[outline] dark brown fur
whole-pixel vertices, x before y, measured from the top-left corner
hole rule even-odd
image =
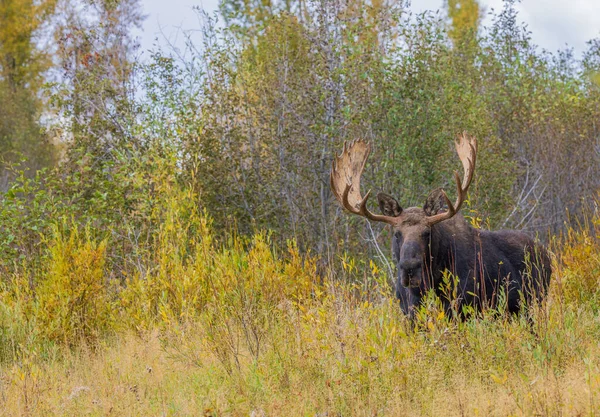
[[[430,194],[423,208],[414,207],[403,210],[393,198],[385,194],[377,195],[383,215],[399,216],[402,212],[403,222],[393,228],[393,255],[397,268],[396,293],[403,311],[411,317],[427,290],[434,289],[449,307],[449,303],[440,288],[443,282],[443,271],[448,270],[458,279],[457,290],[457,302],[458,312],[462,312],[462,306],[469,305],[478,310],[488,307],[497,307],[501,292],[506,298],[506,309],[515,314],[522,306],[522,301],[528,302],[541,299],[545,294],[551,278],[551,264],[547,251],[522,232],[506,230],[492,232],[472,228],[460,214],[429,227],[424,219],[439,212],[444,206],[440,192],[436,190]]]

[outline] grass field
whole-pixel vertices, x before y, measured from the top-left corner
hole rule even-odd
[[[57,236],[43,282],[34,295],[16,284],[20,277],[13,277],[13,285],[4,287],[2,310],[2,357],[0,389],[2,415],[251,415],[363,416],[384,415],[495,415],[596,415],[600,407],[600,327],[599,308],[600,248],[596,234],[571,231],[554,242],[554,278],[547,302],[518,317],[509,317],[499,312],[489,312],[464,322],[448,319],[432,296],[427,299],[415,329],[403,317],[387,283],[387,277],[372,263],[358,280],[355,262],[343,258],[339,272],[320,283],[316,276],[314,260],[300,256],[292,243],[287,254],[277,254],[264,233],[245,246],[233,238],[227,246],[215,244],[207,223],[191,255],[184,261],[172,240],[166,238],[155,255],[159,266],[146,276],[134,276],[119,288],[105,283],[103,256],[106,246],[79,235]],[[600,221],[590,228],[598,233]]]

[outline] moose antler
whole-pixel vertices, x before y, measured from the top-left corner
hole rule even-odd
[[[477,142],[475,138],[468,136],[464,131],[455,142],[456,150],[464,169],[464,176],[461,184],[461,181],[458,172],[454,172],[457,190],[457,200],[453,206],[446,193],[442,189],[442,194],[447,203],[448,209],[447,211],[428,217],[427,221],[430,226],[452,217],[459,211],[466,197],[468,189],[472,180],[475,167],[477,150]]]
[[[360,178],[371,149],[370,144],[359,138],[348,145],[345,141],[342,154],[334,158],[330,175],[330,184],[334,194],[343,207],[352,213],[368,218],[369,220],[387,223],[393,225],[397,224],[402,221],[400,216],[396,217],[383,215],[377,215],[370,212],[367,207],[367,201],[370,194],[370,190],[363,199],[360,193]],[[430,226],[453,217],[460,209],[466,197],[468,189],[472,180],[475,167],[477,150],[477,141],[463,132],[455,143],[456,150],[464,169],[464,174],[462,183],[458,172],[454,172],[457,190],[457,199],[453,205],[446,194],[442,189],[442,195],[448,207],[447,211],[432,216],[426,217],[426,222]]]
[[[330,183],[332,191],[342,206],[352,213],[365,217],[370,220],[387,223],[392,225],[398,223],[399,217],[372,214],[368,209],[366,204],[370,194],[370,190],[363,199],[360,193],[360,178],[371,149],[370,144],[359,138],[348,145],[345,141],[342,154],[334,158],[330,175]]]

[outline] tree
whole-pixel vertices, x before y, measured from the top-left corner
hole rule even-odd
[[[462,41],[466,36],[476,34],[481,18],[481,13],[482,11],[477,0],[447,0],[447,9],[448,17],[450,21],[448,31],[449,36],[456,45]]]
[[[269,19],[281,12],[284,12],[301,16],[306,12],[306,2],[302,0],[221,0],[219,8],[221,13],[229,27],[235,29],[239,34],[246,35],[255,35],[268,25]]]
[[[29,159],[28,166],[34,168],[46,165],[52,160],[52,149],[39,122],[42,109],[41,90],[44,80],[44,74],[51,65],[50,54],[40,48],[40,38],[55,9],[57,0],[3,0],[0,4],[0,109],[0,154],[5,163],[18,161],[21,154]],[[1,187],[6,188],[4,183]]]
[[[57,59],[60,63],[62,81],[54,92],[56,109],[68,125],[63,127],[71,133],[73,141],[69,145],[70,151],[89,152],[92,158],[109,156],[110,150],[117,141],[130,139],[127,126],[135,112],[132,108],[134,91],[133,80],[135,65],[133,54],[137,47],[136,41],[131,37],[130,30],[134,27],[140,27],[144,17],[140,11],[139,0],[72,0],[65,3],[64,20],[57,31],[57,42],[58,46]]]
[[[48,69],[50,63],[48,53],[40,50],[36,44],[37,36],[56,8],[56,0],[44,0],[37,2],[30,0],[3,0],[0,4],[0,77],[13,91],[21,87],[29,86],[32,90],[39,89],[42,79],[43,72]]]

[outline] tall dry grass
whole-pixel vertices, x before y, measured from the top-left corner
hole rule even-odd
[[[111,281],[103,260],[107,242],[95,242],[88,234],[56,229],[45,267],[31,283],[25,270],[4,284],[0,314],[2,356],[0,394],[3,415],[471,415],[595,415],[600,407],[600,328],[598,294],[600,271],[600,216],[592,216],[587,232],[571,230],[553,243],[554,277],[548,301],[515,318],[491,311],[463,322],[449,319],[434,297],[428,297],[415,328],[403,317],[381,270],[373,263],[361,269],[349,258],[339,259],[338,275],[317,276],[314,259],[301,255],[291,241],[285,253],[278,253],[264,232],[247,241],[233,235],[224,244],[216,242],[208,217],[199,214],[188,231],[174,211],[161,228],[154,251],[147,252],[147,266],[120,283]]]

